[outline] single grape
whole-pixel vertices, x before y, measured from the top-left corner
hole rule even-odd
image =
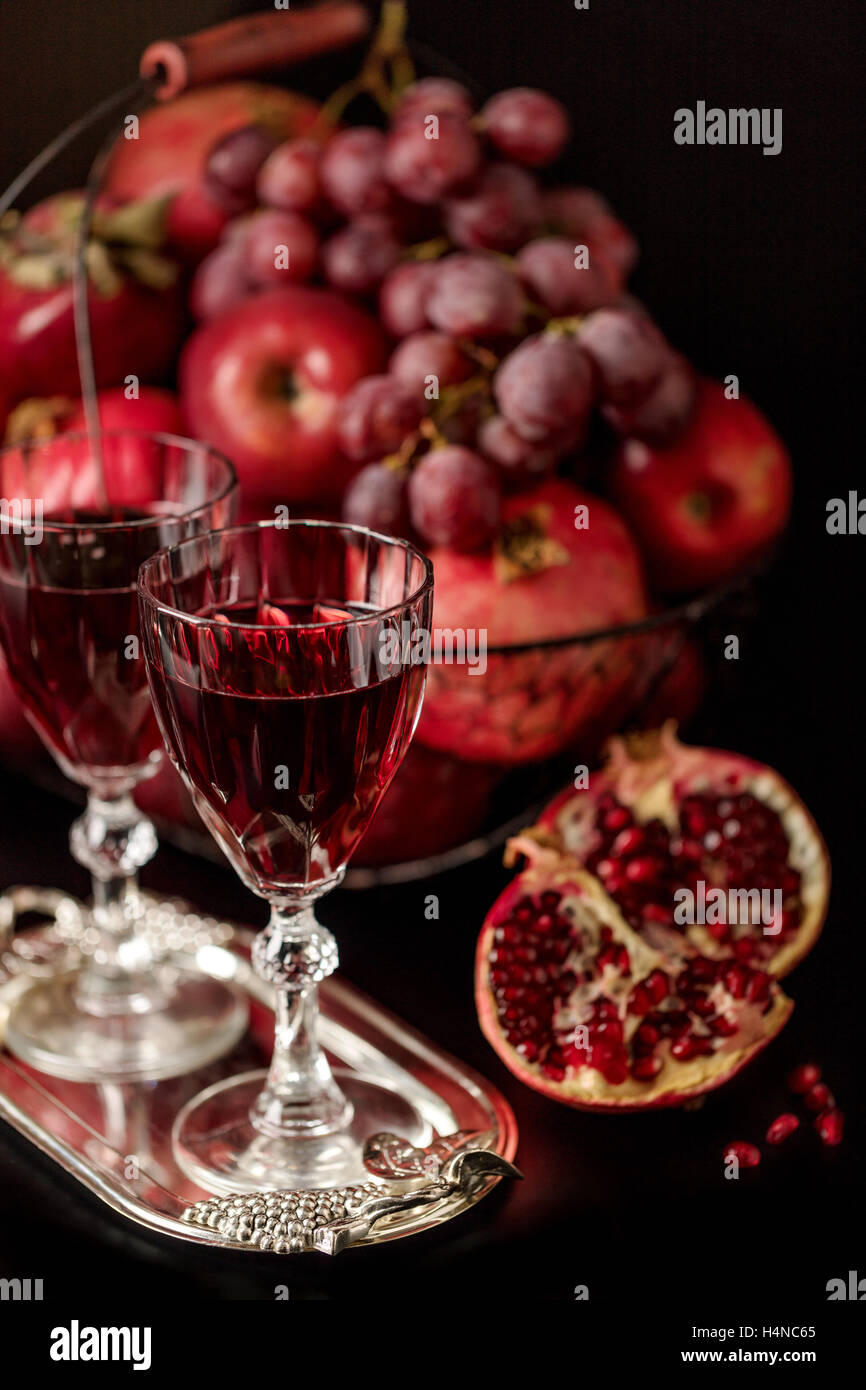
[[[516,251],[540,229],[542,211],[540,189],[534,177],[525,170],[510,164],[496,163],[486,167],[474,184],[447,200],[445,207],[445,226],[450,237],[458,246],[468,249],[487,249],[506,253]]]
[[[388,137],[385,158],[385,171],[390,184],[409,201],[424,204],[435,204],[455,188],[473,178],[479,168],[481,160],[481,144],[464,119],[447,112],[438,119],[438,131],[428,127],[422,114],[409,114],[392,129]]]
[[[256,179],[263,162],[276,146],[276,138],[259,125],[249,125],[230,132],[215,143],[208,156],[205,167],[205,186],[215,201],[228,212],[239,213],[256,205]]]
[[[578,256],[574,245],[566,237],[542,237],[529,243],[519,251],[516,258],[518,273],[526,285],[530,298],[539,302],[556,316],[586,314],[617,301],[622,291],[622,282],[616,270],[603,255],[592,250]]]
[[[580,345],[596,366],[600,398],[603,404],[629,413],[644,402],[656,385],[670,358],[671,349],[662,333],[647,315],[633,309],[611,308],[592,314],[581,327],[579,334]]]
[[[322,258],[325,275],[330,284],[341,291],[360,294],[374,291],[399,260],[402,248],[392,235],[389,225],[380,215],[369,215],[356,219],[329,238],[322,247]]]
[[[436,275],[436,264],[428,261],[412,261],[398,265],[388,274],[382,284],[379,295],[379,316],[387,331],[396,338],[403,338],[427,328],[426,302]]]
[[[686,359],[670,351],[660,376],[646,397],[631,409],[623,409],[613,406],[603,406],[602,412],[616,430],[622,435],[656,445],[671,444],[683,433],[691,418],[695,406],[697,391],[696,374]]]
[[[473,365],[455,341],[445,334],[437,331],[422,331],[409,336],[394,350],[389,363],[389,373],[423,395],[429,390],[436,390],[428,399],[436,399],[442,388],[464,381],[473,373]]]
[[[408,487],[410,517],[414,527],[427,544],[447,546],[462,552],[471,552],[487,546],[495,536],[500,514],[500,491],[495,469],[475,451],[456,445],[447,445],[427,453],[411,474]]]
[[[392,116],[392,125],[398,124],[408,117],[420,116],[422,120],[428,115],[434,114],[440,117],[447,113],[469,120],[473,114],[473,102],[468,89],[459,83],[446,78],[431,77],[422,79],[410,85],[402,94]]]
[[[499,408],[520,435],[530,441],[542,443],[554,440],[565,432],[585,427],[594,403],[595,387],[593,370],[589,360],[574,338],[556,334],[541,333],[528,337],[505,358],[494,377],[494,394]]]
[[[228,241],[215,248],[199,265],[194,275],[190,289],[190,310],[195,320],[208,321],[248,297],[252,290],[246,275],[242,245],[237,242]]]
[[[256,187],[259,200],[266,205],[285,211],[308,213],[315,210],[322,196],[319,172],[323,147],[318,142],[307,139],[294,139],[280,144],[267,158],[259,170]]]
[[[427,317],[434,326],[455,337],[486,338],[519,332],[523,314],[523,296],[518,279],[510,269],[492,257],[479,254],[456,253],[437,263],[437,273],[427,300]]]
[[[558,157],[568,140],[570,129],[568,114],[563,104],[545,92],[526,87],[504,90],[491,98],[481,111],[481,119],[488,138],[500,153],[523,164],[537,166],[548,164]]]
[[[325,147],[320,166],[321,186],[330,203],[342,214],[349,217],[386,210],[391,195],[385,177],[385,160],[386,138],[384,133],[376,128],[359,126],[340,131],[332,136]]]
[[[387,466],[379,461],[364,466],[350,482],[344,495],[341,515],[346,522],[407,539],[411,530],[408,507],[407,480],[405,473]]]
[[[638,250],[637,242],[625,224],[615,216],[606,200],[594,190],[573,186],[566,186],[543,194],[544,220],[555,231],[563,233],[575,241],[600,250],[625,278],[630,274],[637,262]]]
[[[362,379],[341,399],[337,416],[338,440],[344,455],[357,462],[377,460],[398,450],[408,436],[416,430],[423,414],[423,403],[419,400],[417,391],[390,375],[377,375]]]
[[[319,236],[313,224],[300,214],[272,209],[260,209],[249,217],[243,240],[241,244],[247,278],[255,286],[264,287],[308,281],[311,277],[317,264],[319,248]]]
[[[482,454],[497,467],[506,491],[516,492],[532,486],[555,472],[560,455],[556,448],[535,445],[522,438],[503,415],[495,415],[485,420],[478,431],[477,444]]]

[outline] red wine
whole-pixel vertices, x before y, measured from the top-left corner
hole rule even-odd
[[[135,553],[134,532],[103,533],[93,546],[60,542],[58,533],[46,532],[41,547],[52,548],[41,569],[39,583],[23,576],[5,560],[0,565],[0,641],[12,683],[29,718],[64,771],[74,780],[96,787],[136,781],[157,762],[152,755],[161,746],[149,693],[143,656],[128,647],[127,639],[139,634],[135,574],[139,557]],[[155,513],[115,507],[108,512],[69,510],[46,517],[44,522],[80,526],[138,522]],[[40,582],[46,571],[52,583]]]
[[[369,615],[362,606],[269,600],[263,605],[222,606],[199,616],[231,619],[232,624],[267,622],[267,629],[229,629],[219,644],[208,629],[195,685],[163,670],[153,680],[153,696],[164,738],[205,822],[241,876],[253,889],[297,888],[330,879],[350,858],[408,747],[420,707],[424,672],[419,665],[406,665],[378,680],[375,668],[360,671],[345,620]]]

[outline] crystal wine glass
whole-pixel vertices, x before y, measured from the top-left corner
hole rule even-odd
[[[0,647],[26,715],[65,774],[87,789],[87,809],[70,831],[71,854],[93,875],[92,919],[101,936],[92,958],[74,975],[35,982],[12,1008],[5,1039],[13,1053],[45,1072],[73,1080],[140,1080],[180,1074],[217,1057],[233,1045],[245,1027],[247,1007],[233,989],[194,970],[154,961],[140,927],[143,908],[135,874],[156,853],[156,831],[131,798],[135,786],[156,772],[162,753],[139,642],[136,579],[141,562],[160,548],[235,519],[238,487],[230,462],[204,444],[164,434],[110,430],[96,437],[72,433],[19,444],[0,452]]]
[[[167,747],[210,831],[248,888],[270,904],[270,922],[253,943],[252,960],[258,976],[276,988],[275,1040],[270,1070],[242,1075],[211,1087],[184,1107],[175,1124],[175,1155],[183,1170],[205,1189],[220,1193],[292,1187],[319,1188],[365,1179],[360,1150],[366,1136],[386,1128],[425,1143],[420,1117],[392,1079],[354,1072],[336,1078],[317,1040],[317,984],[337,968],[337,947],[331,932],[316,920],[313,904],[342,881],[346,866],[407,750],[420,713],[429,647],[433,573],[429,561],[409,544],[356,527],[314,520],[241,526],[193,539],[154,557],[142,567],[139,582],[142,634],[154,704]]]

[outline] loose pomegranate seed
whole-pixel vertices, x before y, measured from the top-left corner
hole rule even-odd
[[[828,1146],[835,1146],[839,1144],[843,1136],[844,1126],[844,1115],[839,1109],[831,1109],[819,1115],[814,1122],[814,1126],[824,1144]]]
[[[790,1075],[788,1082],[789,1088],[794,1094],[804,1094],[821,1079],[821,1069],[815,1064],[803,1064],[795,1069]]]
[[[835,1098],[827,1085],[821,1082],[817,1082],[805,1093],[804,1100],[806,1107],[813,1111],[832,1110],[835,1106]]]
[[[797,1116],[789,1112],[785,1112],[778,1116],[769,1126],[766,1136],[767,1142],[773,1145],[779,1145],[795,1131],[799,1128],[800,1121]]]
[[[754,1145],[740,1141],[736,1141],[727,1145],[724,1151],[724,1157],[725,1161],[735,1158],[741,1167],[757,1167],[761,1160],[760,1150]]]

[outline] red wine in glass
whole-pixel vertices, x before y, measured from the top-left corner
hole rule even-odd
[[[425,676],[422,666],[407,664],[392,674],[360,684],[364,652],[354,652],[332,624],[373,616],[371,607],[356,603],[306,603],[270,596],[266,604],[227,604],[198,614],[233,626],[204,649],[216,685],[207,689],[171,675],[154,685],[154,697],[163,728],[170,730],[172,755],[183,772],[200,814],[241,875],[255,882],[309,886],[327,879],[348,860],[403,756],[406,730],[415,726]],[[318,692],[311,673],[321,670]]]
[[[164,545],[233,519],[238,487],[230,463],[205,445],[168,435],[106,431],[96,445],[92,436],[70,434],[22,442],[0,452],[0,648],[23,708],[65,774],[88,790],[87,808],[71,829],[72,855],[93,874],[91,921],[100,933],[100,950],[75,973],[38,982],[15,1002],[7,1020],[5,1041],[20,1059],[44,1071],[73,1080],[139,1080],[179,1074],[230,1049],[245,1025],[246,1007],[230,988],[193,970],[169,971],[154,960],[140,928],[144,909],[135,874],[156,852],[156,832],[130,796],[137,784],[156,770],[161,752],[142,653],[136,587],[139,565]]]
[[[363,1144],[371,1134],[391,1130],[413,1143],[429,1143],[429,1120],[393,1074],[335,1074],[317,1041],[317,985],[337,968],[337,942],[315,916],[314,902],[340,883],[346,866],[409,747],[420,711],[429,647],[433,584],[431,562],[405,542],[335,522],[293,521],[233,527],[177,545],[146,562],[139,575],[142,637],[159,724],[170,755],[183,775],[204,820],[243,880],[272,906],[269,923],[252,944],[252,964],[261,981],[275,989],[275,1043],[269,1071],[247,1073],[207,1089],[176,1117],[173,1135],[176,1160],[188,1176],[213,1193],[338,1186],[364,1180]]]

